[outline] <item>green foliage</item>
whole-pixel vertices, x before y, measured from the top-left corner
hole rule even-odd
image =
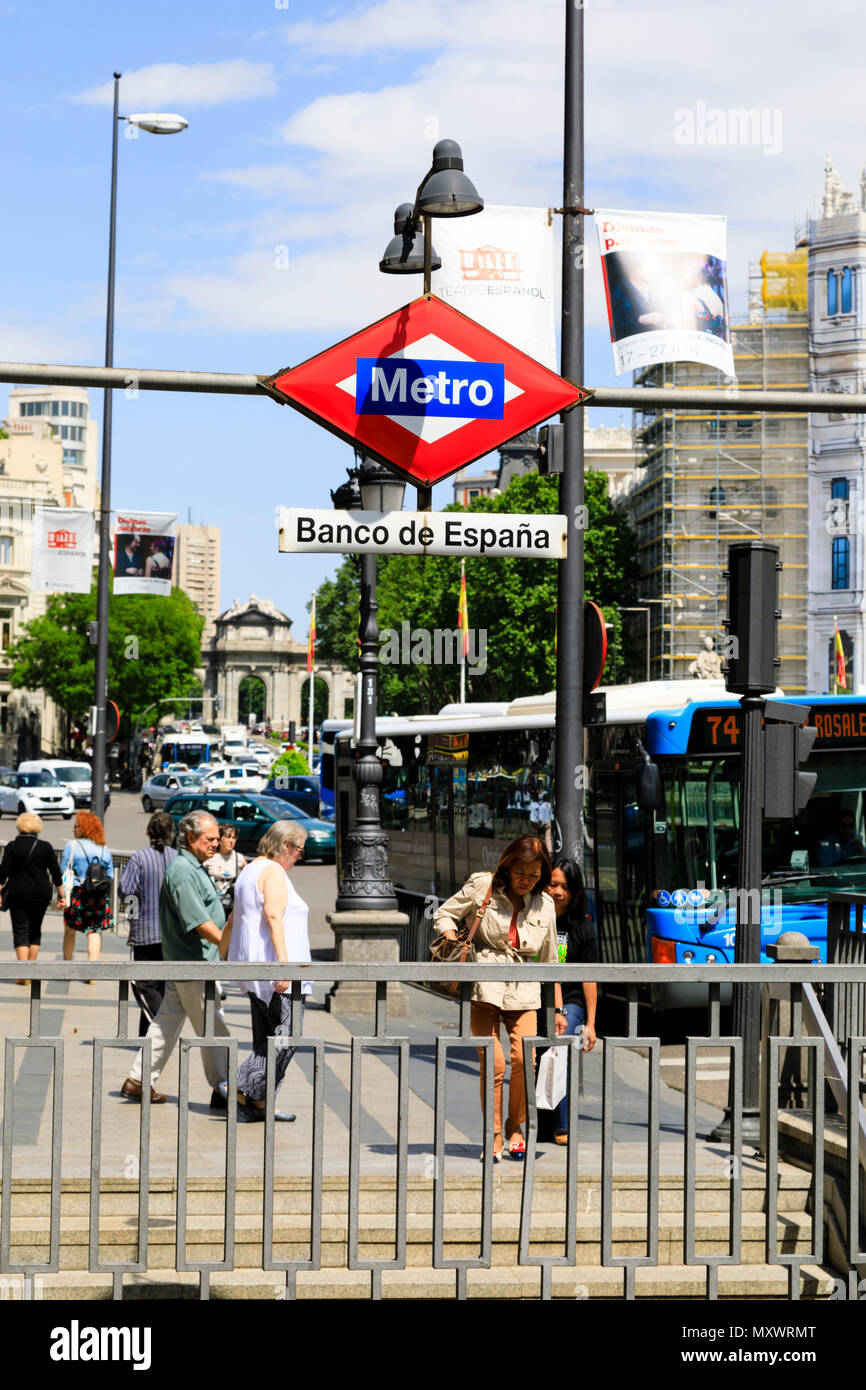
[[[260,722],[265,716],[265,709],[266,689],[264,681],[258,676],[247,676],[241,681],[238,692],[238,700],[239,722],[246,725],[249,721],[249,714],[253,712],[257,717],[256,722]]]
[[[309,774],[310,768],[306,757],[297,749],[285,750],[273,764],[270,775],[273,779],[279,774],[290,776]]]
[[[319,726],[323,720],[328,717],[328,690],[324,680],[320,679],[315,679],[313,695],[314,709],[314,725]],[[302,683],[300,706],[304,722],[308,723],[309,711],[309,676]]]
[[[123,718],[131,722],[152,703],[167,696],[193,694],[201,691],[193,669],[201,663],[200,639],[203,621],[186,594],[175,588],[169,597],[146,595],[111,596],[109,612],[108,696],[117,704]],[[75,721],[84,718],[94,699],[95,647],[88,642],[88,625],[96,620],[97,603],[95,584],[89,594],[51,595],[44,615],[31,621],[8,654],[12,663],[11,686],[44,691]]]
[[[469,630],[487,633],[487,671],[467,665],[467,698],[474,700],[505,700],[554,688],[556,663],[554,643],[558,563],[543,559],[469,557],[466,562]],[[386,653],[386,632],[393,631],[402,657],[404,622],[413,630],[453,630],[457,628],[460,579],[460,561],[449,557],[381,556],[377,563],[378,617],[381,653]],[[605,474],[587,471],[585,485],[588,520],[585,535],[585,593],[606,609],[609,622],[617,604],[632,605],[636,591],[635,538],[625,519],[610,505]],[[433,710],[459,698],[459,665],[421,661],[416,664],[380,664],[379,712],[408,714]],[[345,559],[334,579],[319,587],[317,599],[318,653],[357,670],[359,584],[355,557]],[[555,514],[558,510],[558,481],[533,472],[515,478],[501,496],[476,499],[468,509],[453,505],[446,510],[497,513]],[[482,655],[478,645],[469,657]]]

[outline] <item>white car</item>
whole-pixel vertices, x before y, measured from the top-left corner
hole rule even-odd
[[[23,812],[31,812],[43,817],[55,815],[70,819],[75,811],[75,804],[72,794],[58,783],[49,771],[36,772],[15,772],[5,774],[0,780],[0,815],[8,813],[16,816]]]
[[[205,788],[208,792],[218,790],[259,791],[263,790],[266,780],[264,775],[247,766],[234,765],[212,772],[204,778]]]

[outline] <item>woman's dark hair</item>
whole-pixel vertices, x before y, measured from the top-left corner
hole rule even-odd
[[[584,922],[587,914],[587,899],[583,875],[579,864],[575,860],[567,858],[558,858],[552,868],[560,870],[565,878],[567,889],[572,895],[564,916],[565,920],[580,925]]]
[[[507,891],[510,885],[510,870],[518,863],[525,864],[538,859],[541,864],[541,873],[533,892],[543,892],[549,884],[552,871],[550,859],[543,841],[536,836],[526,834],[519,837],[504,851],[499,860],[493,875],[492,888]]]
[[[163,811],[153,813],[147,824],[146,832],[154,849],[161,850],[172,845],[174,837],[174,825],[171,815]]]

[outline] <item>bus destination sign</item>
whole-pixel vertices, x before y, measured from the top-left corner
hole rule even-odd
[[[834,700],[833,704],[812,706],[807,725],[817,729],[816,749],[844,748],[866,746],[866,702],[853,702],[840,707]],[[693,716],[688,743],[688,753],[740,753],[742,746],[742,725],[740,708],[731,706],[697,710]]]

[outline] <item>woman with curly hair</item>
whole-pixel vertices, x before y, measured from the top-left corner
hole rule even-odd
[[[79,811],[74,824],[74,840],[65,845],[60,862],[61,874],[71,876],[72,883],[68,904],[64,912],[64,933],[63,952],[64,960],[71,960],[74,954],[76,933],[86,933],[88,961],[94,964],[99,958],[101,945],[100,933],[113,925],[110,898],[110,882],[114,873],[112,857],[105,843],[105,833],[100,819],[89,811]],[[102,865],[105,872],[98,870],[88,878],[90,864]],[[101,885],[92,880],[102,877]]]

